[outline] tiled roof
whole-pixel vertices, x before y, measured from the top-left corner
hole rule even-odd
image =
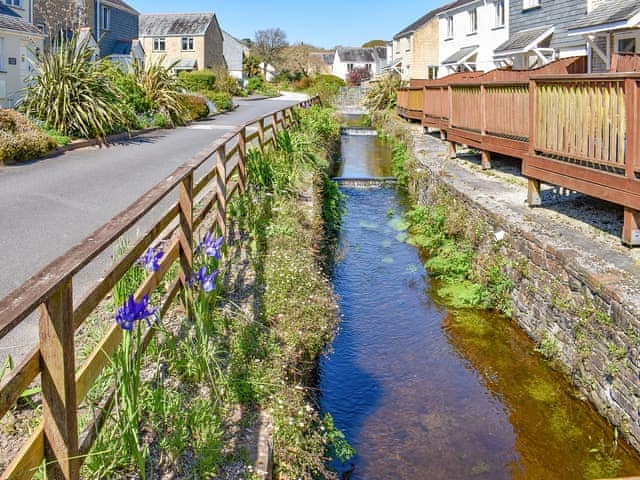
[[[598,7],[570,27],[569,30],[574,30],[627,21],[636,14],[640,12],[640,2],[637,0],[613,0],[604,2]]]
[[[459,50],[442,62],[444,64],[456,64],[464,60],[471,55],[479,48],[478,44],[473,46],[465,47]]]
[[[392,39],[396,40],[409,34],[414,32],[432,19],[436,17],[439,13],[464,4],[469,3],[470,0],[459,0],[449,3],[430,11],[422,17],[417,20],[396,34]]]
[[[40,35],[42,33],[34,25],[26,21],[11,9],[3,4],[0,4],[0,29],[6,30],[10,30],[24,33]]]
[[[139,23],[140,36],[184,35],[204,35],[215,17],[215,13],[189,13],[187,14],[145,14],[140,16]]]
[[[552,26],[544,26],[523,30],[518,32],[512,33],[509,39],[494,50],[496,53],[500,52],[518,50],[524,49],[533,43],[537,39],[547,32],[552,33]]]
[[[325,64],[328,65],[332,65],[334,61],[334,56],[336,55],[332,52],[330,53],[320,52],[312,52],[311,54],[310,52],[310,57],[317,58],[320,62]]]
[[[386,47],[360,48],[344,47],[340,47],[336,49],[341,62],[364,63],[374,63],[380,60],[386,60],[387,52]]]

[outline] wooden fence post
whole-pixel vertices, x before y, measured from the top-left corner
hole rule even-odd
[[[537,100],[537,85],[535,80],[529,80],[529,135],[528,154],[532,156],[535,155],[536,134]],[[528,189],[527,202],[530,207],[539,206],[542,204],[541,191],[541,183],[538,179],[528,178]],[[527,156],[525,155],[522,161],[524,170],[527,160]]]
[[[274,149],[276,148],[277,144],[277,137],[279,129],[278,128],[278,115],[279,114],[275,113],[272,116],[273,136],[273,145]]]
[[[640,161],[640,120],[638,110],[640,102],[638,83],[637,79],[633,78],[626,78],[624,83],[627,138],[627,149],[625,157],[625,174],[628,179],[636,179],[635,173]],[[624,209],[624,220],[622,236],[622,240],[623,244],[631,246],[640,246],[640,211],[626,207]]]
[[[72,281],[69,277],[52,294],[41,307],[39,334],[41,357],[41,370],[43,422],[45,441],[45,456],[47,464],[47,477],[51,479],[79,480],[80,466],[76,400],[74,327],[73,322],[73,292]]]
[[[264,118],[261,118],[258,122],[258,135],[260,151],[264,153],[265,141],[265,131]]]
[[[238,164],[239,178],[239,189],[240,193],[244,193],[246,186],[246,177],[247,173],[246,166],[246,157],[247,153],[246,142],[246,127],[244,127],[239,131],[238,142],[238,148],[239,160]]]
[[[217,172],[216,179],[216,199],[218,223],[221,236],[226,238],[227,232],[226,212],[227,198],[226,159],[226,145],[222,145],[217,151],[217,159],[216,168]]]
[[[180,227],[179,239],[180,245],[180,261],[184,277],[182,280],[185,286],[192,276],[193,272],[193,199],[193,170],[181,182],[179,187]]]

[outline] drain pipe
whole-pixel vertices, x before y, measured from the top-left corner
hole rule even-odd
[[[100,22],[101,18],[100,5],[100,0],[96,0],[96,4],[95,21],[96,29],[95,27],[96,35],[96,41],[98,41],[99,43],[100,33]]]

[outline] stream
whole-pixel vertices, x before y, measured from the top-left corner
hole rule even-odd
[[[339,302],[342,319],[336,339],[320,363],[321,409],[329,413],[358,454],[345,465],[335,467],[351,480],[440,479],[538,479],[542,480],[611,478],[640,474],[640,457],[622,441],[615,442],[614,429],[583,400],[562,374],[555,372],[535,350],[533,342],[510,320],[488,311],[449,308],[437,296],[437,283],[430,279],[420,252],[409,244],[401,220],[407,204],[403,194],[392,188],[343,188],[347,207],[340,239],[341,255],[331,277]],[[390,176],[390,148],[374,136],[344,135],[342,145],[342,161],[338,175],[349,178]]]

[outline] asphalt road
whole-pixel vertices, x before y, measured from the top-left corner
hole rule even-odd
[[[152,132],[105,148],[94,147],[70,152],[60,156],[17,166],[0,167],[0,298],[10,293],[34,274],[82,240],[129,205],[199,151],[234,127],[301,100],[300,96],[288,94],[276,99],[253,101],[238,101],[240,106],[237,110],[182,128]],[[35,345],[38,337],[36,317],[28,319],[0,342],[0,360],[8,353],[17,361]],[[85,289],[96,282],[111,263],[110,250],[74,278],[74,295],[77,299]]]

